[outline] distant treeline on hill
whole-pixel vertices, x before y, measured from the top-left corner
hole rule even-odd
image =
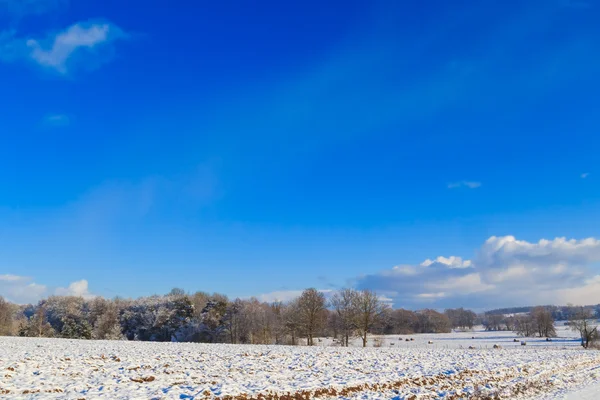
[[[535,307],[533,306],[528,306],[524,307],[518,307],[506,308],[496,309],[488,311],[485,312],[486,315],[499,314],[503,314],[503,315],[507,314],[528,313]]]
[[[554,319],[558,321],[562,320],[565,321],[571,318],[583,308],[579,306],[568,305],[564,306],[558,306],[546,305],[541,307],[549,311]],[[535,308],[540,306],[527,306],[525,307],[518,307],[504,308],[487,311],[483,314],[487,316],[496,315],[511,315],[529,313]],[[583,306],[584,310],[594,313],[600,316],[600,304],[596,305],[589,305]]]

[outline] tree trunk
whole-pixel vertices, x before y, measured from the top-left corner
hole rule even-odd
[[[363,347],[366,347],[367,343],[367,333],[365,332],[362,338],[363,343]]]

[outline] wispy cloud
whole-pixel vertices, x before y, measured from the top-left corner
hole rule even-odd
[[[127,36],[121,29],[114,25],[107,23],[100,24],[80,23],[72,26],[63,32],[49,38],[44,41],[40,41],[33,39],[29,39],[26,44],[31,50],[30,57],[40,65],[54,69],[60,73],[64,74],[68,72],[67,64],[73,56],[83,51],[92,52],[98,47],[108,45],[113,41],[122,39]]]
[[[43,123],[48,126],[65,126],[70,124],[70,119],[67,115],[63,114],[50,114],[45,117],[44,118]]]
[[[83,22],[72,25],[65,30],[55,34],[50,34],[41,39],[16,37],[16,31],[8,31],[0,34],[0,60],[7,62],[12,62],[25,59],[32,61],[43,67],[65,75],[75,69],[82,68],[92,68],[110,59],[112,55],[114,42],[128,38],[128,35],[121,29],[112,23],[101,23]]]
[[[302,294],[303,290],[280,290],[282,291],[277,291],[259,295],[258,294],[257,299],[263,302],[288,302],[293,300],[297,298]],[[331,296],[335,291],[331,289],[318,289],[318,291],[322,293],[327,297]]]
[[[473,189],[481,187],[481,183],[476,181],[456,181],[458,182],[454,182],[448,183],[447,187],[450,189],[462,188],[466,188]]]
[[[561,0],[560,3],[563,7],[568,8],[583,9],[587,9],[591,7],[592,7],[592,5],[589,1],[577,0]]]
[[[69,1],[67,0],[0,0],[0,14],[8,14],[13,18],[18,20],[27,15],[40,15],[60,8],[68,5]]]
[[[30,278],[15,275],[9,274],[3,274],[5,275],[0,275],[0,282],[14,282],[25,281],[29,279]]]
[[[585,179],[591,174],[589,173],[585,172],[587,173],[583,173],[579,176],[583,179]]]
[[[13,62],[26,56],[27,52],[27,48],[24,40],[17,38],[15,30],[9,30],[0,32],[0,61],[5,62]]]

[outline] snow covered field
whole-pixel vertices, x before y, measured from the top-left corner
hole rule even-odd
[[[0,338],[0,397],[15,399],[45,398],[80,399],[291,399],[309,398],[388,399],[466,398],[473,394],[486,395],[501,394],[501,398],[574,399],[577,393],[594,396],[594,388],[600,387],[600,352],[582,350],[570,332],[560,330],[559,335],[570,333],[571,337],[548,342],[530,339],[526,347],[512,341],[516,336],[511,333],[483,332],[400,336],[416,338],[413,342],[400,341],[397,336],[387,337],[382,348],[343,348],[323,345],[328,341],[323,339],[320,346],[306,347],[191,344],[105,341],[81,341],[57,339]],[[503,349],[492,349],[495,343],[502,345]]]
[[[521,341],[525,341],[527,346],[537,346],[557,348],[580,348],[579,334],[560,322],[555,325],[558,337],[549,342],[544,338],[523,338],[510,331],[488,332],[484,330],[482,326],[475,327],[473,331],[463,332],[454,332],[450,334],[430,334],[370,336],[367,345],[371,347],[379,341],[382,347],[399,346],[403,348],[419,347],[460,349],[472,346],[483,349],[490,348],[497,344],[503,347],[521,347]],[[330,346],[334,344],[332,338],[322,338],[314,343],[321,346]],[[351,347],[362,347],[362,342],[360,338],[355,338],[350,340]],[[412,338],[413,341],[406,342],[406,338]],[[431,340],[432,344],[428,344]]]

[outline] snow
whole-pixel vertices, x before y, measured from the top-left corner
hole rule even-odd
[[[596,400],[600,399],[600,383],[596,383],[585,387],[579,390],[569,392],[561,396],[557,396],[556,399],[559,400]]]
[[[535,346],[565,348],[580,348],[581,344],[579,334],[561,323],[556,323],[557,338],[552,338],[550,343],[544,338],[525,338],[517,336],[514,332],[509,331],[487,332],[480,326],[475,327],[473,331],[459,332],[454,332],[450,334],[428,334],[369,336],[368,341],[368,346],[374,346],[377,338],[381,341],[382,347],[396,346],[417,348],[427,345],[430,340],[434,343],[427,347],[457,349],[473,346],[480,348],[492,348],[496,344],[506,347],[521,347],[521,341],[525,341],[527,346]],[[330,346],[334,344],[332,338],[323,338],[315,341],[315,345]],[[353,337],[350,341],[351,347],[362,347],[362,339]],[[413,338],[413,341],[406,342],[405,338]]]
[[[583,350],[571,331],[560,329],[559,338],[550,343],[540,339],[528,339],[526,347],[512,341],[516,336],[510,332],[468,332],[432,335],[399,335],[403,338],[414,337],[413,343],[399,340],[397,335],[380,338],[384,344],[381,348],[335,347],[330,339],[322,338],[320,346],[306,347],[112,341],[94,341],[5,337],[0,339],[0,395],[14,399],[249,399],[270,394],[273,400],[288,393],[308,395],[312,398],[376,399],[449,398],[462,398],[475,393],[498,394],[503,398],[533,398],[572,399],[597,398],[600,391],[600,352]],[[493,344],[500,344],[503,349],[492,349]]]

